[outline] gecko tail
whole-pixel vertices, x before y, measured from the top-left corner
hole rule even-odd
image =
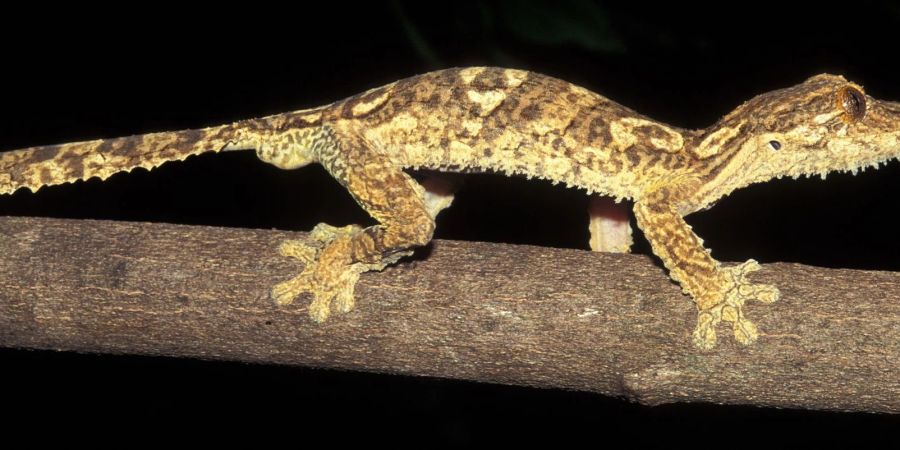
[[[105,179],[118,172],[126,172],[139,167],[149,170],[169,161],[181,161],[189,156],[207,152],[253,148],[240,140],[241,123],[201,129],[154,133],[124,137],[28,148],[0,153],[0,194],[10,194],[21,188],[37,191],[41,187],[95,178]]]

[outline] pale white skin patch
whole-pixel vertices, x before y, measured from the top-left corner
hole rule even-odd
[[[527,77],[527,72],[519,70],[512,69],[508,69],[504,71],[506,86],[516,88],[521,85]]]
[[[706,158],[716,154],[722,149],[724,143],[732,139],[740,133],[740,128],[724,127],[712,133],[708,136],[697,146],[695,151],[698,157],[702,158]]]
[[[464,143],[457,141],[453,141],[449,143],[449,163],[463,167],[469,166],[472,156],[475,152],[472,147]]]
[[[467,119],[463,121],[463,128],[472,136],[477,136],[480,132],[482,128],[483,124],[481,121],[478,121]]]
[[[391,127],[396,130],[401,130],[406,132],[410,132],[416,129],[418,125],[418,121],[415,117],[408,113],[401,113],[393,118],[391,121]]]
[[[506,98],[506,93],[499,90],[493,90],[481,92],[474,90],[469,90],[466,95],[470,101],[479,105],[481,109],[480,116],[484,117],[488,115],[502,103]]]
[[[390,98],[391,92],[390,90],[386,90],[383,94],[376,98],[368,102],[356,104],[351,110],[352,114],[356,116],[363,115],[373,110],[381,105]]]
[[[657,149],[663,151],[672,153],[680,151],[683,147],[684,141],[681,134],[669,128],[648,120],[637,118],[622,118],[610,124],[610,133],[619,150],[624,150],[636,144],[638,140],[638,134],[642,134],[635,131],[638,127],[651,127],[662,131],[665,137],[655,137],[650,139],[651,144]]]
[[[459,71],[459,75],[462,80],[465,84],[469,84],[476,77],[485,70],[483,67],[474,67],[468,68]]]
[[[315,112],[317,113],[312,113],[299,116],[299,119],[304,121],[308,124],[312,124],[317,123],[321,120],[322,115],[321,112]]]
[[[817,124],[823,124],[827,123],[831,121],[835,118],[843,114],[843,111],[834,111],[827,113],[818,115],[814,117],[813,121]]]

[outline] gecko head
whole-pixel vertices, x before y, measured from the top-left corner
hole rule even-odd
[[[709,160],[706,175],[719,192],[709,194],[715,198],[752,183],[788,176],[793,177],[819,175],[823,177],[831,171],[858,171],[900,156],[900,103],[881,101],[868,96],[861,87],[839,76],[825,74],[815,76],[798,85],[760,95],[741,105],[714,125],[700,133],[691,150],[696,158]]]

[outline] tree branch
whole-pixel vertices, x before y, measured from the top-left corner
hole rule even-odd
[[[751,348],[738,346],[724,325],[719,327],[719,346],[705,353],[689,344],[696,315],[693,305],[647,256],[591,253],[586,251],[438,240],[414,259],[379,273],[364,274],[357,289],[358,309],[316,325],[306,317],[306,296],[289,307],[277,307],[267,298],[270,286],[297,273],[300,264],[277,255],[277,243],[300,233],[156,224],[1,217],[0,222],[0,346],[92,352],[162,355],[300,365],[465,379],[498,383],[585,390],[625,397],[647,404],[689,401],[823,409],[900,412],[900,273],[825,269],[785,263],[767,264],[753,279],[779,285],[784,299],[773,305],[749,304],[748,314],[761,328],[761,340]]]

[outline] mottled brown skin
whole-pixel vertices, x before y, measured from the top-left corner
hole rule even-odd
[[[162,133],[19,150],[0,155],[0,194],[95,177],[105,178],[113,173],[139,167],[149,168],[205,151],[255,149],[261,159],[287,170],[315,162],[322,164],[379,223],[371,228],[316,226],[309,242],[286,241],[279,251],[306,263],[301,275],[275,286],[271,294],[278,304],[288,304],[305,291],[314,294],[308,313],[317,321],[325,320],[333,309],[344,312],[353,308],[353,289],[361,272],[381,269],[431,241],[435,216],[452,202],[452,188],[438,182],[417,183],[403,170],[421,168],[460,172],[489,171],[547,179],[618,200],[632,199],[638,224],[673,277],[696,302],[700,316],[692,339],[697,346],[710,349],[716,343],[715,326],[723,320],[731,324],[737,340],[747,345],[757,339],[757,328],[743,316],[743,305],[747,300],[776,301],[780,293],[774,286],[750,284],[745,275],[759,268],[753,259],[735,267],[722,268],[682,218],[738,188],[782,176],[794,177],[875,166],[900,154],[900,104],[879,101],[865,95],[861,88],[837,76],[819,75],[793,87],[757,96],[704,130],[685,130],[656,122],[599,95],[557,79],[518,70],[479,67],[443,70],[402,80],[326,106],[205,129]]]

